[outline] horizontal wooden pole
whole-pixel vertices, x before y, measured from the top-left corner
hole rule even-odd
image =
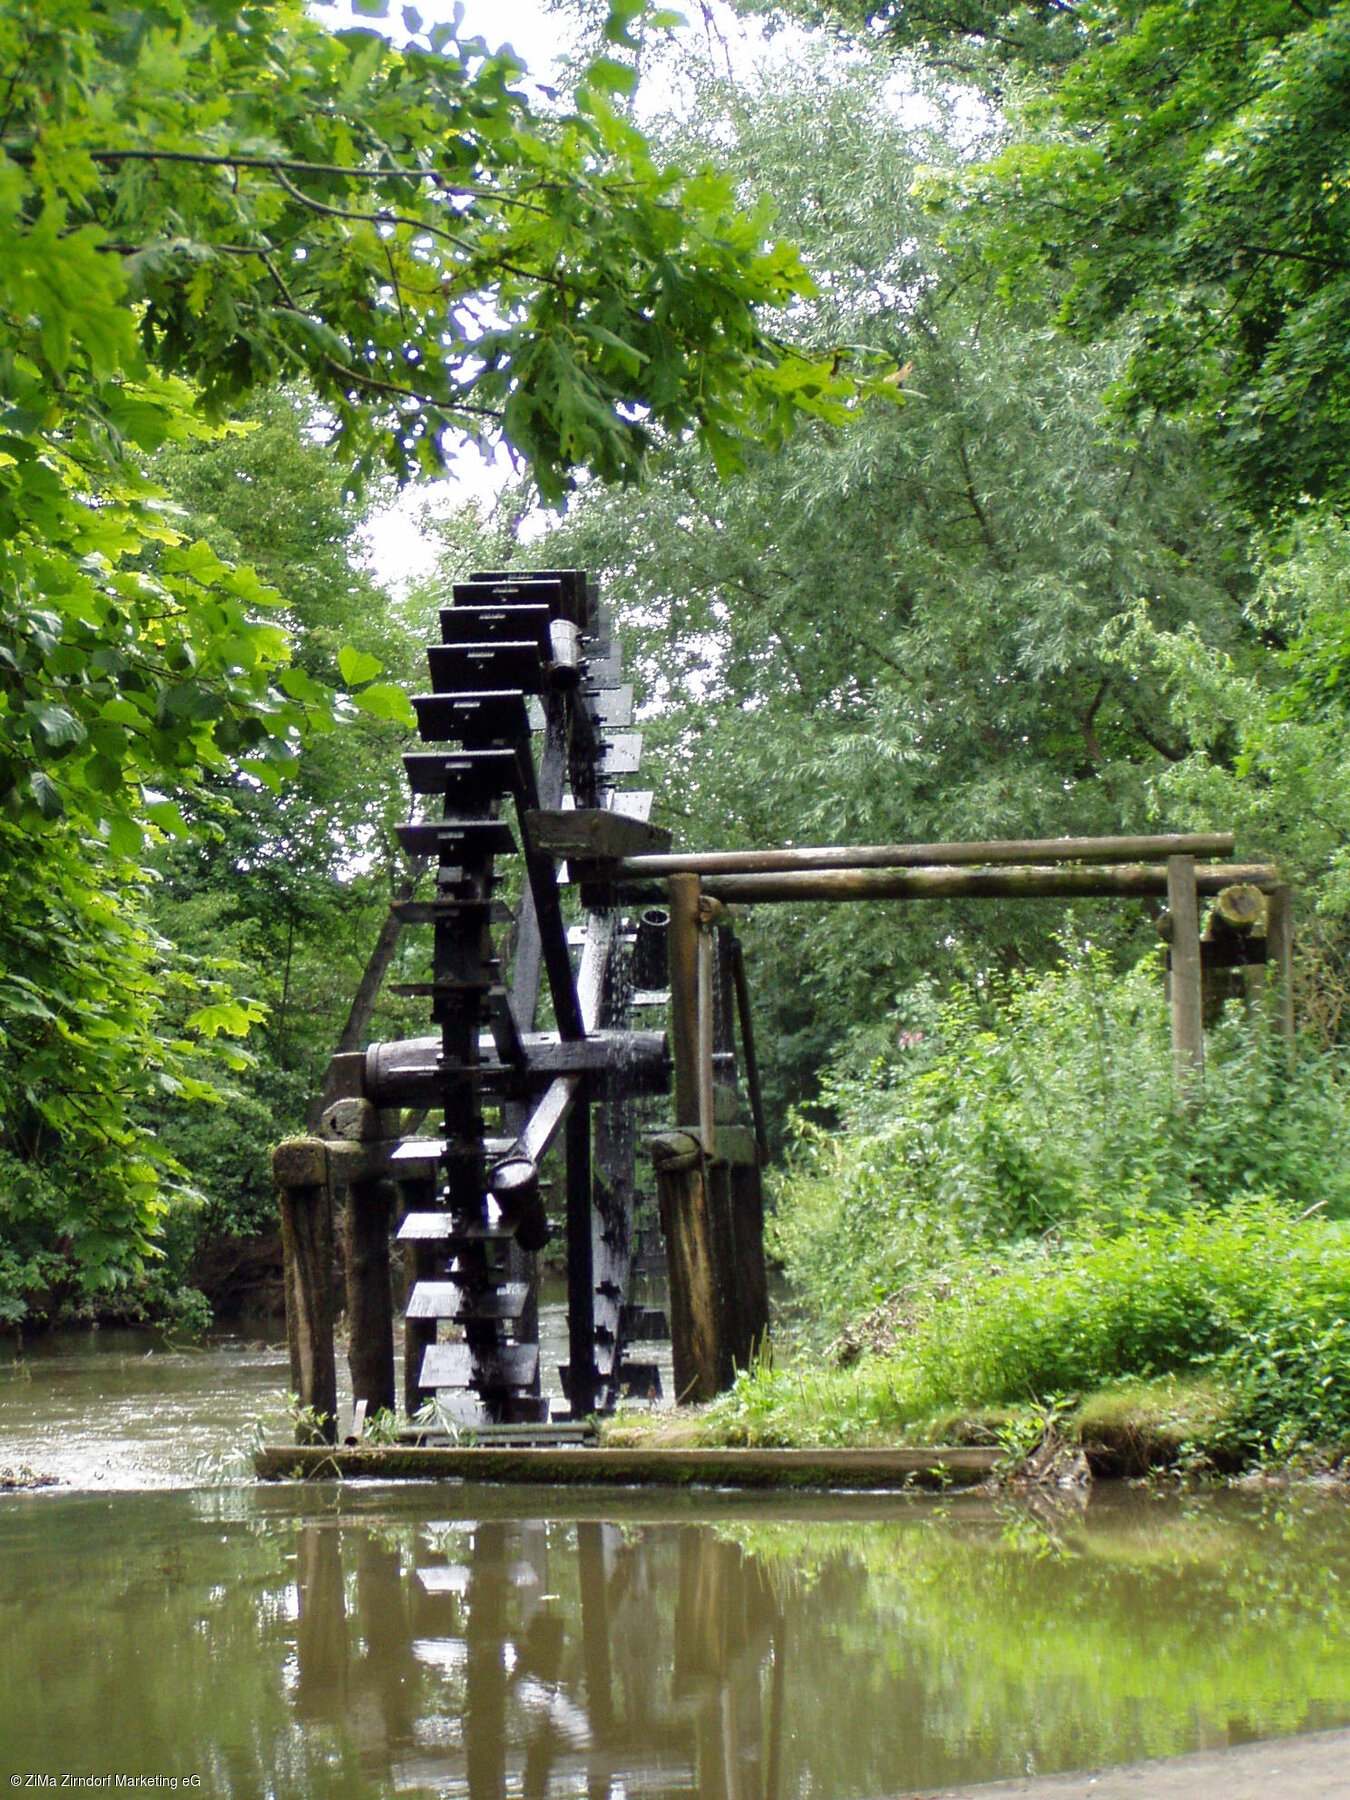
[[[1167,894],[1167,872],[1165,863],[1071,866],[943,867],[821,870],[812,872],[710,876],[703,879],[704,891],[726,903],[745,904],[808,901],[837,902],[888,899],[1043,898],[1066,897],[1161,897]],[[1271,865],[1209,864],[1196,867],[1199,892],[1212,895],[1236,880],[1267,889],[1279,884],[1279,872]]]
[[[547,1087],[560,1076],[589,1075],[601,1094],[611,1078],[626,1092],[664,1092],[668,1077],[668,1045],[663,1031],[602,1030],[580,1039],[563,1040],[555,1033],[522,1033],[524,1060],[520,1065],[501,1063],[490,1035],[480,1036],[477,1061],[466,1070],[444,1068],[440,1036],[371,1045],[364,1055],[363,1082],[365,1095],[383,1106],[435,1105],[442,1098],[447,1076],[471,1072],[493,1087]]]
[[[1077,862],[1105,864],[1160,860],[1183,853],[1199,859],[1230,857],[1235,849],[1234,833],[1208,833],[949,842],[871,846],[826,846],[765,850],[646,854],[618,858],[605,873],[618,881],[661,878],[676,874],[727,875],[942,866],[1047,864]]]

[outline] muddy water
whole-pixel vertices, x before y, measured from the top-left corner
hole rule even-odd
[[[1129,1493],[1039,1513],[982,1500],[670,1498],[480,1489],[454,1484],[329,1489],[200,1484],[284,1384],[284,1359],[266,1348],[224,1347],[194,1357],[114,1343],[87,1357],[41,1356],[0,1378],[0,1463],[50,1463],[62,1445],[79,1486],[0,1496],[0,1784],[18,1774],[162,1777],[220,1796],[697,1795],[725,1800],[910,1794],[951,1784],[1163,1755],[1350,1723],[1350,1516],[1339,1498],[1160,1500]]]

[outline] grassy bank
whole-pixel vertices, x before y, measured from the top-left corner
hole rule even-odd
[[[773,1445],[998,1442],[1013,1460],[1039,1443],[1048,1425],[1063,1443],[1086,1445],[1099,1472],[1130,1473],[1179,1461],[1225,1469],[1297,1458],[1336,1460],[1350,1451],[1350,1229],[1295,1217],[1277,1203],[1259,1200],[1179,1218],[1148,1218],[1105,1239],[1023,1249],[1014,1266],[943,1274],[899,1299],[888,1345],[858,1353],[805,1350],[762,1362],[716,1403],[672,1427],[692,1442]],[[874,1312],[868,1327],[879,1341],[888,1329]]]
[[[1159,1462],[1230,1468],[1303,1459],[1334,1463],[1350,1451],[1350,1085],[1337,1056],[1289,1051],[1236,1015],[1211,1032],[1204,1095],[1185,1112],[1173,1101],[1166,1013],[1155,968],[1114,977],[1088,954],[1043,978],[911,1013],[886,1046],[852,1046],[827,1092],[832,1129],[805,1124],[800,1154],[779,1187],[773,1239],[794,1295],[774,1353],[695,1419],[675,1427],[698,1442],[792,1445],[957,1441],[1003,1442],[1013,1462],[1046,1436],[1087,1447],[1095,1468],[1120,1472]]]

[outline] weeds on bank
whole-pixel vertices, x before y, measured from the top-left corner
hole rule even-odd
[[[1332,1455],[1350,1448],[1350,1235],[1342,1226],[1295,1218],[1289,1208],[1270,1201],[1244,1201],[1222,1210],[1196,1210],[1186,1217],[1143,1217],[1115,1236],[1041,1248],[995,1273],[972,1263],[915,1292],[909,1328],[888,1354],[866,1353],[845,1369],[803,1359],[786,1366],[758,1365],[708,1411],[706,1429],[726,1441],[746,1443],[866,1443],[928,1435],[943,1421],[984,1419],[996,1442],[1019,1435],[1026,1414],[1070,1395],[1097,1394],[1121,1382],[1148,1383],[1172,1374],[1200,1378],[1213,1396],[1210,1416],[1196,1426],[1241,1461],[1283,1456],[1313,1445]],[[1117,1389],[1117,1412],[1129,1405],[1128,1389]]]

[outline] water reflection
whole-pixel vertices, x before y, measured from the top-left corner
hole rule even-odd
[[[1181,1752],[1350,1722],[1350,1516],[1340,1501],[1131,1499],[1044,1518],[976,1499],[945,1503],[518,1494],[450,1485],[418,1488],[18,1496],[0,1505],[0,1770],[201,1775],[205,1792],[232,1800],[366,1800],[367,1796],[571,1797],[686,1796],[763,1800],[914,1794],[959,1784]]]
[[[700,1796],[700,1800],[777,1800],[782,1763],[784,1617],[760,1560],[701,1526],[636,1532],[598,1522],[496,1521],[427,1524],[406,1555],[359,1527],[309,1522],[297,1532],[295,1711],[300,1718],[353,1730],[368,1769],[386,1762],[396,1790],[494,1800],[502,1796],[649,1794]]]

